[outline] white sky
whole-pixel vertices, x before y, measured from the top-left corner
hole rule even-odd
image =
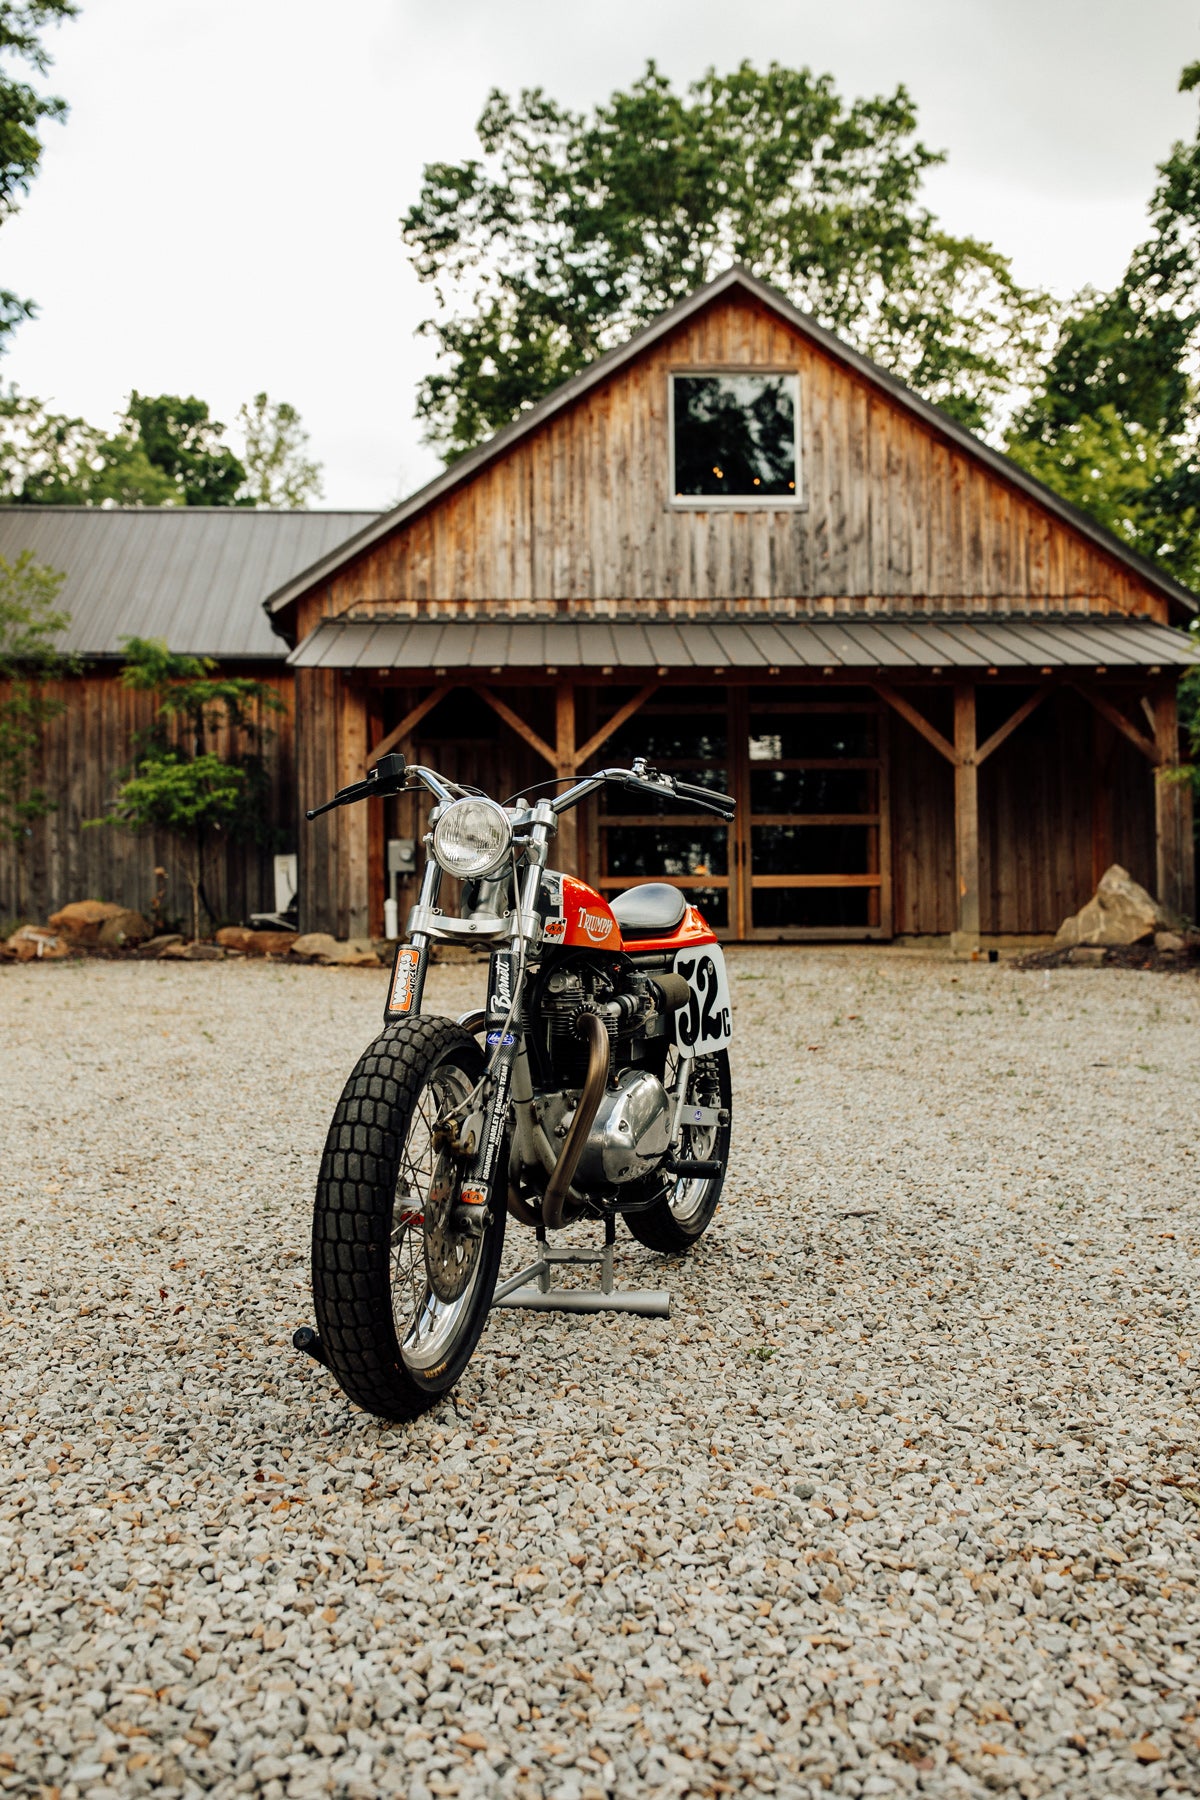
[[[432,346],[413,335],[431,300],[407,266],[397,219],[416,196],[423,163],[471,155],[474,123],[489,88],[535,85],[582,109],[635,78],[649,55],[678,83],[747,58],[828,70],[847,98],[907,83],[917,102],[923,139],[950,159],[928,182],[928,201],[951,229],[984,237],[1013,258],[1017,278],[1068,294],[1084,283],[1111,284],[1141,232],[1156,163],[1195,126],[1196,98],[1175,92],[1181,65],[1200,56],[1200,10],[1189,0],[763,0],[609,0],[599,8],[535,0],[349,0],[84,0],[81,18],[49,34],[52,88],[71,103],[67,125],[46,127],[47,155],[22,214],[3,228],[0,284],[38,301],[39,319],[20,327],[0,377],[106,427],[129,391],[197,393],[228,423],[242,400],[263,388],[299,407],[325,471],[325,505],[385,507],[438,469],[412,417],[416,385],[432,362]]]

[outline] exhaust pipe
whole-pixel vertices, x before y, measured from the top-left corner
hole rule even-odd
[[[574,1116],[543,1197],[542,1220],[547,1230],[562,1227],[566,1197],[607,1086],[610,1060],[610,1048],[607,1028],[595,1013],[585,1012],[578,1015],[575,1021],[576,1032],[588,1039],[589,1057],[586,1076]]]

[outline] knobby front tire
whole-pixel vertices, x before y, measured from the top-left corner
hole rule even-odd
[[[489,1312],[503,1248],[505,1209],[498,1207],[469,1252],[475,1258],[463,1291],[451,1301],[439,1300],[429,1283],[424,1240],[426,1208],[442,1208],[449,1186],[457,1193],[459,1173],[432,1141],[435,1122],[469,1095],[483,1074],[483,1056],[476,1040],[448,1019],[422,1017],[388,1026],[365,1051],[347,1081],[330,1127],[319,1172],[313,1221],[312,1278],[317,1329],[326,1363],[351,1401],[385,1420],[410,1421],[431,1407],[458,1381],[476,1346]]]

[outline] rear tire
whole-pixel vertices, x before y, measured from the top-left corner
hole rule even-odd
[[[462,1255],[475,1258],[458,1297],[440,1301],[429,1283],[424,1234],[435,1229],[461,1184],[461,1170],[433,1142],[433,1123],[467,1097],[483,1075],[484,1057],[474,1038],[449,1020],[426,1016],[390,1026],[366,1049],[347,1082],[329,1129],[317,1184],[312,1243],[313,1297],[323,1358],[351,1401],[384,1419],[412,1420],[434,1405],[457,1382],[474,1350],[489,1312],[503,1248],[505,1208],[493,1207],[480,1239],[470,1240]]]
[[[696,1059],[689,1076],[687,1105],[721,1110],[726,1122],[695,1127],[684,1125],[680,1156],[697,1160],[719,1160],[722,1173],[710,1178],[674,1178],[661,1198],[645,1209],[623,1215],[634,1238],[650,1249],[669,1254],[681,1254],[690,1249],[711,1223],[721,1196],[730,1147],[732,1090],[728,1053],[723,1051]]]

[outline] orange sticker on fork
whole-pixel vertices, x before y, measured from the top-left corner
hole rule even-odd
[[[393,1014],[407,1014],[411,1010],[416,989],[417,972],[421,954],[418,948],[411,947],[401,947],[397,954],[388,1011]]]

